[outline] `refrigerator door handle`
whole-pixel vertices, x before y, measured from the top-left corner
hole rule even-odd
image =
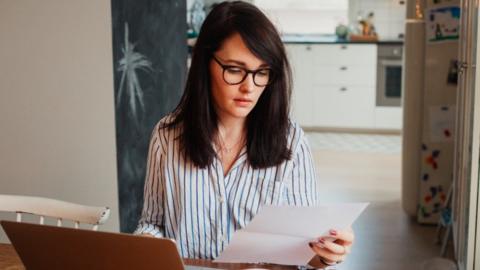
[[[458,64],[458,73],[461,74],[468,68],[468,64],[465,62],[463,62],[459,61]]]

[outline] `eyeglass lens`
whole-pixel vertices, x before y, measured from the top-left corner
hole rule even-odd
[[[226,67],[223,73],[224,79],[227,83],[232,84],[238,84],[244,81],[248,74],[249,73],[245,70],[241,68],[237,67]],[[253,71],[253,75],[254,83],[258,86],[265,86],[269,83],[270,77],[270,70],[268,69],[261,69],[254,72]]]

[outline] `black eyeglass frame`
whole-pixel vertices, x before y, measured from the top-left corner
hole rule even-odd
[[[217,63],[221,66],[223,70],[222,73],[222,77],[225,82],[226,83],[230,85],[237,85],[242,83],[249,76],[247,75],[251,73],[253,77],[253,81],[256,86],[260,87],[264,87],[272,83],[273,79],[272,72],[274,71],[270,68],[262,68],[255,70],[246,69],[246,68],[238,66],[232,65],[226,65],[221,63],[215,56],[216,55],[212,55],[212,57],[215,61]],[[225,78],[225,71],[229,68],[236,68],[245,71],[245,74],[243,78],[237,83],[232,83],[228,82]],[[265,85],[260,85],[256,83],[255,78],[258,73],[266,70],[270,71],[269,72],[269,76],[268,81]]]

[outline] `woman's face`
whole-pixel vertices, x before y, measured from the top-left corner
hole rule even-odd
[[[255,56],[247,47],[238,32],[224,41],[220,49],[215,52],[214,56],[217,60],[212,58],[210,65],[210,70],[212,86],[212,94],[214,101],[217,114],[221,120],[227,118],[245,118],[254,107],[266,86],[256,86],[253,80],[253,74],[250,72],[242,83],[234,85],[228,84],[224,79],[222,66],[219,64],[244,68],[250,70],[256,70],[268,68],[268,65],[263,61]],[[256,82],[260,81],[266,77],[265,72],[259,72],[256,76]]]

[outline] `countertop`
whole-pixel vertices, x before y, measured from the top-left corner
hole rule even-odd
[[[399,45],[403,45],[404,41],[401,39],[381,39],[381,38],[377,41],[354,41],[338,39],[335,35],[305,34],[285,34],[281,36],[282,41],[286,44],[382,44]],[[191,38],[187,39],[189,54],[190,55],[196,40],[196,38]]]
[[[377,41],[354,41],[339,39],[334,35],[326,35],[304,34],[285,34],[281,36],[283,43],[304,44],[382,44],[403,45],[403,39],[381,39],[381,38]]]

